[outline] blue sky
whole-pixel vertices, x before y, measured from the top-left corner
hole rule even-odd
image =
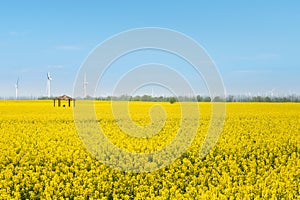
[[[300,1],[295,1],[171,1],[45,1],[0,1],[0,97],[15,96],[15,83],[18,77],[20,78],[19,96],[46,96],[46,75],[48,71],[52,73],[52,95],[72,94],[74,80],[82,62],[97,45],[106,39],[120,32],[135,28],[148,27],[159,27],[171,29],[181,32],[191,37],[204,47],[216,64],[223,79],[227,94],[265,94],[273,90],[274,94],[300,93],[300,62],[299,58],[300,46]],[[103,94],[108,94],[110,89],[108,84]],[[117,67],[110,75],[114,76],[118,71]],[[192,73],[186,77],[192,79]],[[165,60],[168,64],[170,60]]]

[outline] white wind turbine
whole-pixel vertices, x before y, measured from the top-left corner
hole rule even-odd
[[[19,78],[18,78],[15,85],[15,88],[16,100],[18,99],[18,95],[19,83]]]
[[[270,92],[271,97],[273,100],[275,88],[273,88]]]
[[[47,75],[47,90],[48,98],[50,98],[51,94],[51,85],[52,77],[50,76],[50,72],[48,72]]]
[[[265,96],[268,97],[269,96],[272,100],[274,96],[274,94],[275,88],[273,88],[273,89],[266,92]]]
[[[83,88],[84,90],[84,98],[88,97],[87,96],[87,87],[88,83],[86,79],[86,74],[84,74]]]

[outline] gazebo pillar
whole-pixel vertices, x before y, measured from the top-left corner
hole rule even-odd
[[[72,102],[70,101],[73,101],[73,107],[75,107],[75,99],[74,99],[71,97],[64,95],[62,96],[60,96],[53,99],[54,103],[53,101],[54,108],[57,104],[58,107],[61,107],[61,101],[68,101],[68,107],[71,107],[72,106]],[[63,107],[65,107],[65,105],[63,102]],[[56,104],[56,100],[58,101]]]

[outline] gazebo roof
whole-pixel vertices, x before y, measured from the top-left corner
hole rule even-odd
[[[75,100],[71,97],[66,95],[61,95],[63,96],[59,96],[53,99],[57,100]]]

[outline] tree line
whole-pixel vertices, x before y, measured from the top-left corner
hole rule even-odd
[[[229,95],[225,97],[215,96],[215,97],[196,95],[198,96],[179,96],[175,97],[171,96],[162,96],[140,95],[134,96],[124,95],[119,96],[96,97],[87,96],[86,98],[78,97],[74,99],[81,100],[91,100],[108,101],[112,100],[117,101],[133,101],[156,102],[168,102],[172,103],[179,102],[300,102],[300,95],[278,96],[264,96],[256,95],[258,96],[235,95]],[[22,100],[52,100],[54,97],[49,98],[44,96],[38,97],[34,97],[20,97],[17,99]],[[0,100],[14,100],[14,97],[6,98],[0,97]]]
[[[300,102],[300,96],[293,95],[287,96],[251,96],[233,95],[229,95],[226,97],[215,96],[215,97],[196,95],[198,96],[180,96],[176,97],[170,96],[164,97],[166,96],[157,96],[159,97],[149,95],[133,96],[126,95],[122,95],[120,96],[116,96],[98,97],[94,98],[89,96],[83,99],[89,99],[108,101],[106,100],[123,101],[133,101],[156,102],[168,102],[172,103],[179,102]],[[80,99],[82,98],[78,98],[76,99]]]

